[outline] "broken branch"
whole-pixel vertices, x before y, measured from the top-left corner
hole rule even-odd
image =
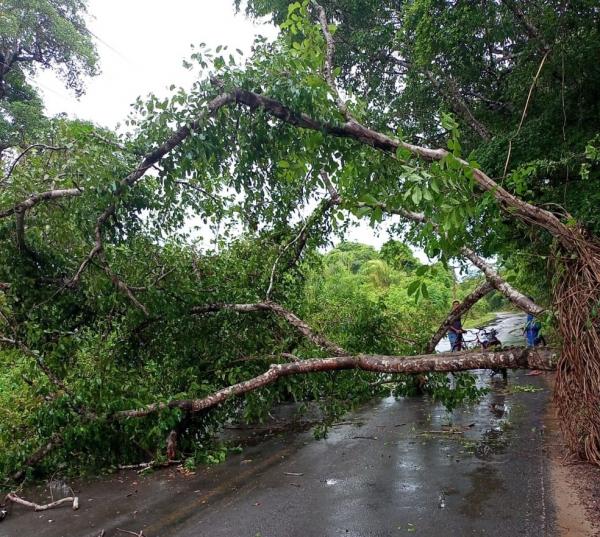
[[[36,511],[43,511],[54,508],[58,507],[67,503],[71,503],[73,510],[77,510],[79,507],[79,501],[77,496],[71,497],[66,497],[56,501],[46,504],[38,504],[24,499],[11,492],[6,496],[6,500],[10,501],[14,503],[22,505],[26,507],[32,508]]]

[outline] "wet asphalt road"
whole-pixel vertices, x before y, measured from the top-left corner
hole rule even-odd
[[[498,376],[491,382],[487,373],[481,373],[481,382],[490,384],[492,391],[477,404],[448,414],[441,405],[422,398],[398,400],[389,397],[366,406],[332,429],[326,440],[315,441],[311,433],[286,433],[269,439],[230,457],[224,464],[202,469],[188,477],[171,468],[142,478],[134,472],[122,473],[94,482],[78,483],[81,508],[77,513],[67,508],[35,514],[17,506],[0,527],[0,537],[97,537],[103,528],[107,537],[122,535],[117,528],[143,533],[144,537],[335,537],[382,537],[404,535],[438,536],[554,536],[554,516],[544,444],[544,416],[549,392],[543,379],[510,372],[508,390]],[[510,387],[516,384],[535,386],[543,391],[513,393]]]

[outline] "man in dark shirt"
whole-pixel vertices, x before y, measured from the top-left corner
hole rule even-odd
[[[464,331],[462,327],[462,322],[460,316],[451,324],[448,330],[448,336],[450,343],[451,348],[451,352],[458,351],[462,350],[463,343],[463,339],[462,335]],[[459,307],[460,303],[457,299],[452,304],[452,310],[454,311]]]

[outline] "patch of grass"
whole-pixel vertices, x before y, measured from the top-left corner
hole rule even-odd
[[[537,392],[544,391],[544,388],[534,386],[534,385],[529,384],[523,385],[515,384],[510,387],[510,391],[513,393],[533,393]]]

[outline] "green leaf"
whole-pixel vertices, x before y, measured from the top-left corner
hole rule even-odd
[[[430,270],[430,266],[428,265],[423,265],[419,267],[418,267],[415,272],[417,276],[423,276]]]
[[[416,186],[412,188],[412,200],[415,205],[419,204],[422,198],[422,192],[420,188]]]
[[[419,290],[422,281],[417,279],[410,283],[408,287],[407,288],[407,292],[409,296],[411,296],[418,292],[418,288]]]

